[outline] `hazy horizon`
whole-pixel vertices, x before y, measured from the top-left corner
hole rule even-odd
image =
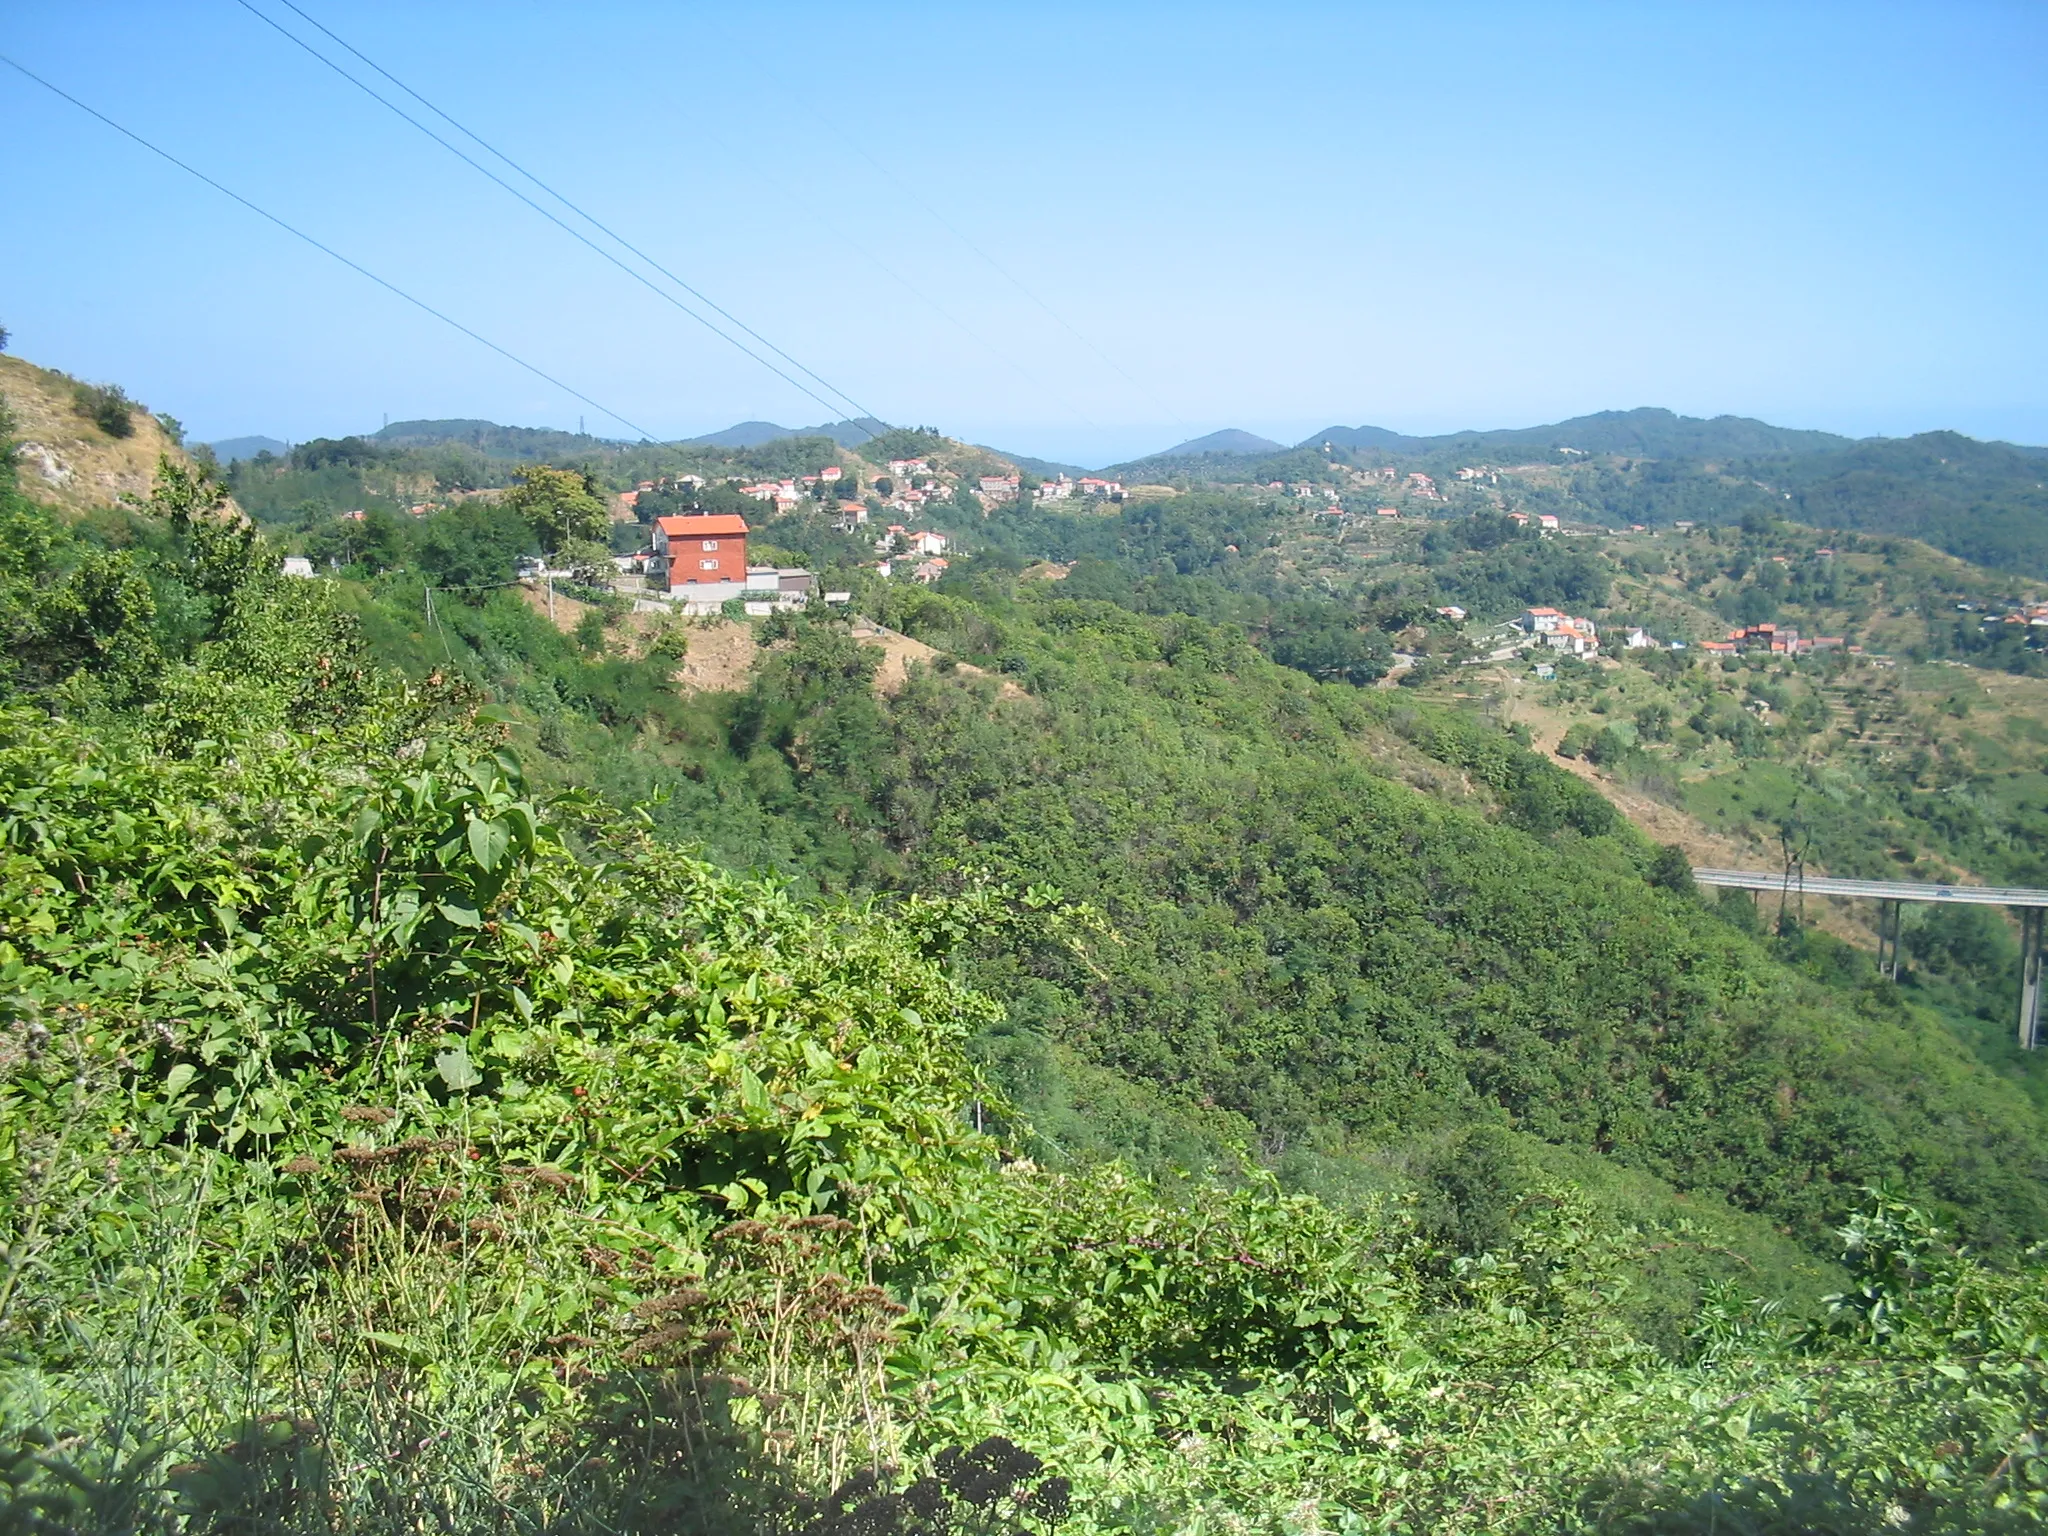
[[[1369,423],[1419,435],[1546,422],[1641,404],[1868,436],[1951,428],[1979,437],[2048,442],[2048,303],[2034,275],[2048,226],[2048,12],[2013,4],[1630,11],[1606,7],[1062,7],[957,11],[917,5],[854,14],[806,4],[687,14],[623,0],[582,8],[307,4],[307,11],[616,228],[847,395],[824,408],[653,297],[235,6],[109,2],[14,17],[5,51],[63,88],[664,440],[758,418],[797,426],[864,411],[1048,459],[1108,464],[1232,425],[1289,443],[1328,425]],[[237,207],[12,72],[0,71],[0,129],[21,146],[10,202],[22,231],[0,257],[0,316],[21,356],[130,389],[205,440],[260,434],[296,440],[402,419],[460,416],[631,434]],[[255,4],[345,58],[271,0]]]
[[[1126,451],[1083,454],[1044,451],[1025,440],[1031,428],[1019,428],[1016,438],[954,430],[943,422],[925,422],[958,439],[1045,460],[1097,468],[1158,454],[1211,432],[1237,427],[1289,446],[1307,441],[1312,433],[1334,426],[1374,426],[1416,437],[1442,436],[1465,431],[1491,431],[1550,425],[1547,421],[1500,421],[1481,425],[1409,427],[1386,421],[1358,422],[1327,418],[1295,431],[1283,424],[1269,424],[1267,430],[1234,422],[1224,422],[1186,438],[1155,442],[1145,428],[1105,429],[1104,442],[1144,444]],[[190,436],[192,441],[225,442],[260,436],[296,444],[317,437],[370,436],[386,425],[380,418],[376,424],[336,427],[289,438],[259,429]],[[717,433],[747,420],[768,419],[735,417],[713,425],[708,424],[662,441],[677,441]],[[579,430],[577,421],[499,421],[498,426],[567,431]],[[1902,437],[1935,430],[1963,430],[1936,424],[1898,432],[1843,432],[1839,435],[1862,437]],[[432,415],[393,418],[394,422],[481,419],[472,412],[450,411]],[[1838,431],[1832,427],[1814,427],[1812,423],[1759,418],[1781,428]],[[2019,438],[1997,434],[1965,433],[1986,441],[2004,441],[2026,446],[2040,446]],[[585,424],[583,428],[595,437],[621,441],[615,433]],[[797,431],[823,423],[780,421],[773,423]],[[1714,412],[1718,415],[1747,416],[1742,412]],[[1632,405],[1600,408],[1628,411]]]

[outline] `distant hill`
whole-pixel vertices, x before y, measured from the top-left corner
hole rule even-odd
[[[288,449],[288,444],[283,441],[265,436],[255,435],[214,441],[206,445],[211,448],[219,461],[225,464],[240,459],[253,459],[265,452],[281,457]]]
[[[1329,427],[1305,440],[1298,447],[1320,448],[1326,444],[1342,449],[1379,449],[1391,452],[1424,452],[1433,439],[1411,436],[1369,425],[1352,428],[1337,426]]]
[[[1340,448],[1364,448],[1418,455],[1453,449],[1479,454],[1507,449],[1576,449],[1591,454],[1617,454],[1655,458],[1725,459],[1841,451],[1858,441],[1829,432],[1779,428],[1756,419],[1726,415],[1708,419],[1682,416],[1663,408],[1642,407],[1625,411],[1607,411],[1528,428],[1467,431],[1424,437],[1410,436],[1371,426],[1327,428],[1303,440],[1301,447],[1319,447],[1326,442]]]
[[[1240,429],[1223,429],[1144,457],[1133,462],[1144,463],[1156,460],[1211,455],[1261,455],[1283,450],[1286,445]]]
[[[490,457],[533,461],[569,458],[618,445],[615,441],[584,434],[544,428],[510,427],[484,420],[464,419],[398,421],[364,437],[385,447],[429,447],[453,443],[470,447]]]
[[[795,431],[770,422],[749,420],[718,431],[680,440],[682,445],[736,449],[751,449],[782,438],[798,435]]]
[[[848,448],[856,448],[888,429],[889,425],[874,418],[861,418],[804,428],[792,429],[770,422],[755,420],[745,421],[719,431],[681,440],[681,445],[735,449],[752,449],[783,438],[826,436]]]
[[[1087,467],[1042,459],[995,448],[988,445],[970,445],[1023,471],[1045,478],[1061,475],[1080,476],[1090,472]]]
[[[2048,578],[2048,469],[2038,451],[1978,440],[1944,430],[1901,439],[1867,439],[1833,454],[1797,458],[1781,465],[1750,465],[1779,489],[1786,515],[1813,525],[1911,536],[1981,565]]]

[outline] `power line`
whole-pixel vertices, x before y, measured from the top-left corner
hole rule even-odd
[[[525,168],[289,0],[280,0],[294,14],[528,181],[831,394],[845,403],[834,405],[661,288],[336,63],[246,0],[235,2],[448,151],[672,305],[837,416],[851,404],[854,416],[879,421],[883,420],[847,392],[828,381]]]
[[[236,192],[129,129],[9,57],[0,54],[0,61],[125,137],[252,212],[523,369],[631,429],[645,440],[653,441],[653,434],[609,407],[588,396],[437,309]]]
[[[874,252],[873,248],[859,239],[842,236],[843,242],[883,274],[963,334],[968,340],[1015,371],[1024,381],[1041,394],[1055,397],[1083,422],[1092,427],[1099,426],[1070,393],[1049,384],[1020,361],[1013,351],[1001,347],[972,327]],[[771,166],[756,169],[756,174],[772,182],[792,197],[802,196],[802,190]],[[694,125],[697,132],[737,155],[733,141],[719,132],[715,125],[699,121]]]
[[[1134,388],[1146,394],[1179,425],[1185,428],[1189,425],[1154,392],[1138,381],[1117,361],[1077,328],[1025,283],[943,215],[939,210],[870,154],[841,129],[804,107],[824,128],[838,137],[841,143],[894,183],[900,191],[957,240],[1044,312]]]

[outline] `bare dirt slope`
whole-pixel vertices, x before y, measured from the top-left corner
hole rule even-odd
[[[745,688],[760,649],[753,625],[744,621],[708,620],[686,621],[655,613],[635,612],[608,633],[607,644],[615,649],[622,646],[632,655],[640,655],[652,635],[667,623],[685,623],[687,654],[674,676],[681,692],[736,691]],[[564,633],[572,633],[584,616],[595,607],[557,591],[553,599],[553,623]],[[526,582],[519,589],[523,602],[545,616],[549,610],[549,596],[543,583]]]
[[[551,597],[544,584],[529,580],[519,586],[518,591],[523,601],[543,616],[551,615],[556,627],[563,633],[572,633],[585,613],[591,611],[592,605],[556,591]]]
[[[1532,719],[1532,748],[1594,787],[1646,836],[1659,843],[1679,846],[1694,866],[1766,870],[1782,868],[1782,852],[1754,838],[1736,838],[1710,828],[1683,810],[1630,789],[1586,760],[1557,757],[1553,751],[1564,730],[1560,724],[1540,725]],[[1811,924],[1845,941],[1868,947],[1875,941],[1872,904],[1817,897],[1805,897],[1805,916]],[[1763,897],[1767,917],[1775,913],[1777,896]],[[1819,864],[1811,864],[1808,873],[1827,873]]]
[[[148,411],[138,405],[132,416],[134,431],[128,438],[113,438],[76,410],[73,401],[74,379],[18,358],[0,355],[0,399],[13,419],[21,489],[32,498],[74,512],[115,504],[123,495],[147,496],[159,458],[167,454],[179,462],[190,462]]]
[[[721,620],[692,625],[687,632],[687,651],[678,679],[684,693],[714,691],[738,691],[745,688],[761,651],[753,625],[743,620]]]
[[[907,679],[907,669],[912,662],[932,667],[941,653],[928,644],[869,621],[856,621],[853,633],[858,639],[883,651],[883,660],[874,680],[875,690],[882,695],[892,695],[900,690]],[[1000,685],[999,692],[1005,697],[1025,697],[1024,690],[1006,679]],[[986,676],[984,669],[960,661],[955,668],[959,673],[975,677]]]

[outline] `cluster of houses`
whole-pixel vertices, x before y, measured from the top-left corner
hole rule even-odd
[[[1575,657],[1590,657],[1598,654],[1600,647],[1597,626],[1589,619],[1570,615],[1552,607],[1532,607],[1524,610],[1516,625],[1534,645]]]
[[[1089,476],[1074,480],[1062,473],[1041,482],[1034,494],[1041,503],[1068,500],[1076,496],[1121,501],[1125,493],[1122,482]]]
[[[2024,626],[2032,628],[2048,628],[2048,603],[2028,602],[2010,612],[1995,615],[1987,614],[1982,621],[1987,624],[1998,623],[2009,626]],[[1957,606],[1959,611],[1974,611],[1974,605],[1960,602]]]
[[[946,573],[949,563],[944,557],[949,541],[945,535],[929,530],[911,530],[899,524],[891,524],[876,542],[875,549],[881,557],[874,568],[881,577],[888,580],[895,575],[898,558],[915,562],[910,570],[913,579],[925,584],[936,582]]]
[[[755,499],[773,503],[778,512],[787,511],[816,496],[820,486],[830,486],[842,480],[842,470],[838,465],[823,467],[817,474],[739,485],[740,492]]]
[[[1519,527],[1526,528],[1533,520],[1542,533],[1555,533],[1560,531],[1561,525],[1559,518],[1552,514],[1537,514],[1533,517],[1529,514],[1517,511],[1506,513],[1507,518]]]
[[[1077,480],[1060,473],[1041,482],[1033,493],[1036,501],[1046,503],[1069,500],[1076,496],[1121,501],[1126,493],[1121,481],[1085,476]],[[1004,476],[980,476],[975,487],[982,497],[991,502],[1015,501],[1021,496],[1021,475]]]
[[[816,580],[807,569],[752,565],[748,561],[749,526],[743,517],[730,513],[666,516],[654,520],[650,550],[615,558],[621,573],[643,572],[650,595],[679,607],[686,615],[705,616],[720,613],[728,601],[739,600],[752,615],[805,606]],[[874,568],[885,580],[895,575],[898,560],[915,561],[910,573],[919,583],[937,582],[949,567],[944,554],[950,543],[945,534],[891,524],[875,544],[880,558]]]
[[[1802,636],[1796,628],[1769,623],[1758,623],[1729,631],[1726,640],[1701,642],[1699,648],[1708,654],[1727,655],[1757,653],[1794,656],[1844,649],[1845,641],[1841,636]]]

